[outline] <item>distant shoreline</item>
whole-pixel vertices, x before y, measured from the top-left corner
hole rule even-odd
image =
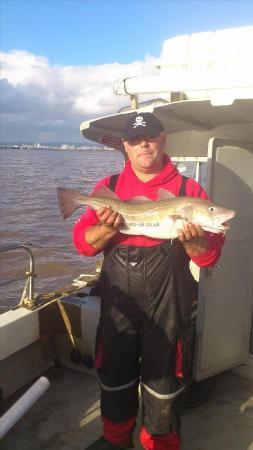
[[[52,145],[40,144],[20,144],[22,145],[14,144],[5,144],[7,145],[0,144],[0,150],[6,149],[23,150],[41,150],[39,151],[48,150],[60,150],[64,151],[66,150],[71,151],[76,150],[85,151],[90,150],[95,151],[110,151],[115,150],[115,149],[105,146],[84,145],[72,144],[56,144]]]

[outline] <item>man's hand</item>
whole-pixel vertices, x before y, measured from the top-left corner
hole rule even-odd
[[[108,227],[111,227],[117,230],[122,222],[122,218],[120,214],[115,211],[114,211],[109,207],[103,207],[98,210],[97,211],[97,215],[99,219],[100,223]]]
[[[208,248],[208,242],[205,236],[205,233],[201,226],[188,223],[184,225],[183,229],[179,231],[178,238],[183,245],[186,252],[190,257],[199,255],[205,252]]]
[[[117,233],[120,226],[122,222],[122,218],[120,214],[114,211],[109,207],[103,207],[97,210],[97,215],[99,220],[99,224],[92,226],[86,230],[85,237],[87,242],[95,248],[99,250],[103,250],[107,246],[110,241]]]
[[[188,223],[184,225],[183,230],[180,230],[179,232],[178,239],[182,242],[188,242],[195,238],[204,236],[205,233],[201,226],[192,224],[190,223]]]

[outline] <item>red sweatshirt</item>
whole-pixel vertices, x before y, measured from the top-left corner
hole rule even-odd
[[[115,192],[121,200],[128,200],[136,196],[145,196],[153,200],[157,200],[157,193],[158,189],[163,188],[169,191],[176,196],[178,196],[182,180],[182,178],[177,169],[172,163],[169,157],[165,156],[163,170],[155,177],[147,182],[143,182],[137,177],[132,169],[129,160],[119,176],[116,187]],[[73,237],[76,248],[79,253],[88,256],[93,256],[100,252],[85,241],[85,233],[86,229],[93,225],[97,225],[99,222],[95,211],[88,208],[84,214],[76,221],[73,231]],[[208,240],[209,246],[207,251],[198,256],[192,257],[192,260],[200,267],[212,266],[219,258],[224,241],[224,237],[220,234],[215,234],[206,232],[206,236]],[[111,242],[116,244],[140,246],[151,246],[160,244],[166,241],[140,235],[127,235],[119,232],[112,238]],[[194,179],[188,178],[186,185],[186,194],[190,197],[208,198],[207,194],[201,186]],[[93,192],[102,186],[109,186],[110,175],[96,184]]]

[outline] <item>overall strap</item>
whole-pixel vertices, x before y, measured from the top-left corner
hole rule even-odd
[[[113,191],[115,191],[116,185],[120,174],[118,173],[116,174],[115,174],[110,177],[109,184],[109,188]]]
[[[179,192],[178,196],[182,197],[187,196],[186,187],[188,178],[184,176],[182,176],[182,181]]]

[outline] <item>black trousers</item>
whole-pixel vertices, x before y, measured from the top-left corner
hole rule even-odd
[[[101,388],[101,415],[112,422],[123,422],[137,415],[138,407],[138,387],[141,382],[143,424],[150,434],[166,434],[176,429],[175,418],[175,400],[183,389],[185,380],[177,377],[175,373],[177,343],[181,336],[187,336],[187,330],[191,330],[191,319],[192,305],[196,292],[196,284],[189,269],[189,260],[182,246],[178,241],[152,247],[138,247],[116,246],[106,251],[101,276],[101,295],[102,301],[100,321],[97,332],[96,355],[98,377]],[[191,332],[183,344],[184,354],[184,366],[190,369],[192,356]]]

